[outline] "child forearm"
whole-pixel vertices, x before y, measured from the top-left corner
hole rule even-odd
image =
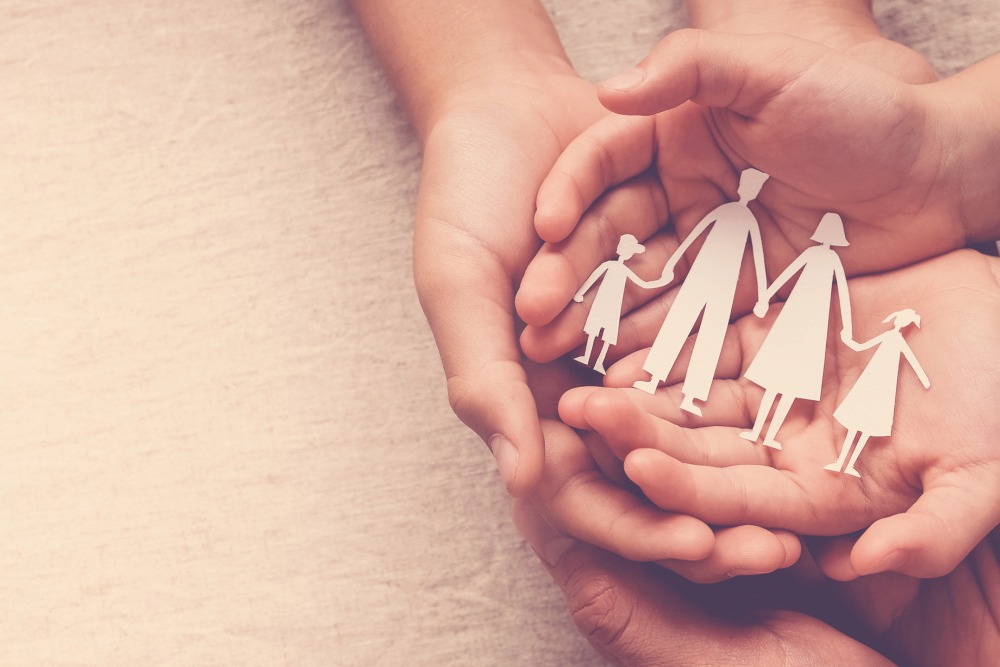
[[[744,33],[781,32],[816,40],[834,48],[838,45],[830,42],[842,38],[849,32],[853,41],[858,32],[866,32],[875,35],[879,32],[874,20],[870,0],[686,0],[693,27],[729,32]]]
[[[950,149],[946,155],[942,171],[946,176],[945,184],[955,192],[958,199],[958,209],[970,242],[976,242],[1000,239],[1000,122],[1000,54],[991,57],[940,83],[927,87],[939,109],[940,117],[951,125]]]
[[[439,0],[350,0],[381,61],[408,110],[420,136],[424,139],[435,122],[460,95],[474,95],[476,89],[499,77],[513,76],[515,72],[556,70],[562,73],[573,71],[545,9],[535,0],[485,0],[473,3],[458,3]]]

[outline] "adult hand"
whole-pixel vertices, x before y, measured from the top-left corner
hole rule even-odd
[[[896,399],[890,438],[873,438],[855,465],[862,479],[824,469],[842,450],[848,430],[834,416],[872,357],[831,344],[820,401],[795,401],[778,435],[784,447],[781,452],[745,441],[739,435],[757,413],[763,390],[742,377],[773,323],[745,317],[730,327],[718,377],[739,379],[715,380],[701,420],[676,409],[678,387],[666,388],[653,397],[628,389],[577,388],[565,394],[559,412],[570,426],[594,429],[624,462],[624,470],[654,503],[665,510],[688,514],[715,525],[750,524],[785,528],[802,535],[838,535],[864,530],[856,544],[824,562],[833,577],[844,579],[891,570],[923,578],[947,575],[1000,521],[1000,450],[1000,419],[994,401],[1000,387],[1000,353],[994,340],[1000,322],[1000,260],[971,251],[959,251],[896,272],[850,280],[857,329],[867,341],[886,331],[885,315],[909,306],[921,315],[923,328],[907,330],[907,342],[933,386],[926,391],[908,364],[900,362],[898,394],[884,398]],[[608,370],[608,383],[627,388],[642,362],[642,353],[625,358]],[[680,373],[674,373],[666,383],[678,382]]]
[[[579,343],[583,311],[567,308],[576,278],[609,255],[606,239],[627,231],[646,241],[647,251],[633,266],[639,275],[662,262],[706,212],[735,196],[738,173],[750,164],[772,175],[752,207],[758,217],[769,274],[777,273],[802,250],[823,214],[835,210],[844,217],[852,245],[841,254],[850,274],[893,268],[962,246],[972,233],[958,200],[961,177],[948,156],[957,121],[939,101],[960,87],[951,82],[921,86],[906,84],[885,71],[820,44],[783,35],[723,35],[701,31],[679,31],[668,36],[637,69],[601,90],[601,100],[616,113],[656,115],[608,117],[587,131],[565,151],[540,189],[535,225],[548,243],[529,267],[518,297],[519,311],[530,326],[521,337],[524,351],[539,362],[559,356]],[[608,217],[588,208],[597,197],[610,202],[618,190],[610,189],[642,172],[649,197],[662,203],[653,216]],[[631,338],[635,325],[622,323],[618,353],[649,343]],[[667,303],[658,300],[630,317],[662,320]],[[751,309],[754,297],[744,280],[735,304],[740,313]],[[632,290],[626,296],[625,311],[655,296]],[[666,233],[650,237],[667,224]]]
[[[949,575],[935,580],[918,580],[886,573],[847,583],[826,581],[804,565],[761,577],[745,577],[713,585],[691,584],[661,569],[623,559],[570,538],[540,517],[528,504],[518,501],[513,508],[515,523],[564,594],[577,627],[595,649],[614,664],[630,666],[711,665],[786,665],[819,664],[888,665],[891,660],[911,665],[991,664],[1000,649],[996,604],[998,596],[1000,537],[995,530]],[[819,554],[838,548],[835,541],[815,544]]]
[[[890,665],[882,656],[821,621],[806,614],[768,607],[775,592],[761,589],[776,585],[776,579],[745,578],[722,586],[692,585],[661,569],[646,564],[632,562],[573,539],[554,528],[525,502],[515,502],[513,520],[564,594],[576,626],[598,652],[614,664],[630,666],[711,665],[721,667],[728,665],[827,664]],[[747,591],[745,581],[757,584]]]
[[[543,442],[534,400],[527,384],[516,339],[513,288],[539,245],[532,223],[536,190],[561,151],[576,134],[602,114],[592,87],[572,74],[544,77],[525,72],[522,79],[467,93],[444,113],[428,134],[414,233],[414,275],[420,299],[436,340],[446,372],[450,401],[458,416],[490,444],[509,492],[517,496],[525,493],[539,480],[543,458]]]
[[[458,416],[490,444],[509,492],[524,495],[539,479],[543,455],[541,430],[516,341],[512,290],[539,244],[532,225],[537,188],[561,151],[581,130],[606,113],[596,99],[594,88],[575,74],[546,11],[538,0],[466,3],[459,7],[436,0],[351,0],[356,11],[412,119],[425,149],[414,235],[414,275],[420,299],[437,342],[447,377],[449,398]]]

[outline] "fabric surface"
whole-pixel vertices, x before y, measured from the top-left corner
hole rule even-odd
[[[0,9],[0,187],[4,193],[0,235],[0,506],[0,665],[198,665],[602,665],[573,627],[560,595],[509,524],[509,506],[487,450],[450,412],[436,350],[411,286],[410,239],[421,151],[344,0],[112,1],[8,0]],[[647,0],[550,0],[546,2],[580,72],[597,81],[635,63],[666,31],[686,24],[682,3]],[[946,75],[994,51],[1000,24],[995,0],[924,2],[879,2],[879,15],[890,35],[920,50]]]

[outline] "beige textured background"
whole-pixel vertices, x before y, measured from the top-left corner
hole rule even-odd
[[[0,662],[0,666],[139,665],[601,665],[572,627],[559,595],[508,523],[508,505],[487,452],[449,412],[436,353],[410,284],[409,241],[420,158],[418,147],[344,0],[90,0],[6,0],[0,8]],[[686,22],[680,2],[648,0],[551,0],[547,3],[582,74],[598,80],[638,60],[666,30]],[[877,2],[885,27],[948,73],[994,51],[1000,34],[997,0]]]

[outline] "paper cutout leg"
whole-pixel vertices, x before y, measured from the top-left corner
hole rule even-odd
[[[855,434],[860,433],[858,443],[843,473],[861,477],[854,465],[871,436],[887,436],[891,434],[900,364],[901,359],[906,361],[913,369],[925,390],[931,386],[929,380],[900,331],[911,324],[920,325],[920,317],[910,308],[889,315],[883,322],[893,321],[893,329],[862,344],[850,342],[850,346],[857,351],[875,347],[876,351],[846,397],[833,414],[834,419],[847,428],[848,433],[838,461],[824,468],[839,473]]]
[[[840,454],[836,462],[824,466],[824,470],[829,470],[835,472],[841,472],[855,438],[859,432],[854,429],[849,429],[846,437],[842,446]]]
[[[588,365],[596,337],[596,334],[590,334],[588,338],[583,355],[576,358],[574,360],[584,365]]]
[[[695,291],[681,287],[661,327],[643,365],[643,369],[651,375],[650,381],[637,381],[633,386],[648,393],[653,394],[660,383],[666,380],[676,361],[683,346],[706,305],[704,300],[695,295]]]
[[[844,472],[854,476],[860,478],[860,474],[854,467],[854,465],[868,441],[870,436],[864,433],[862,433],[860,437],[856,448]]]
[[[764,445],[780,451],[783,447],[775,439],[777,433],[781,427],[795,399],[794,396],[781,395],[776,409],[764,439]],[[766,390],[757,414],[752,430],[740,432],[739,437],[755,443],[758,439],[772,407],[779,394],[776,390]]]
[[[684,383],[682,387],[683,398],[680,408],[701,417],[701,409],[694,404],[694,400],[705,401],[708,397],[709,393],[721,353],[729,321],[731,306],[728,302],[716,302],[709,302],[705,307],[698,333],[695,342]]]

